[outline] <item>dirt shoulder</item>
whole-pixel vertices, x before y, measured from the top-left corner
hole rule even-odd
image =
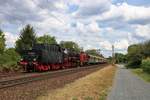
[[[116,67],[109,65],[109,66],[99,70],[86,76],[79,79],[69,84],[66,84],[63,88],[59,88],[52,91],[48,91],[48,93],[47,94],[43,96],[40,96],[36,99],[39,100],[104,100],[110,87],[111,87],[114,75],[116,68]]]

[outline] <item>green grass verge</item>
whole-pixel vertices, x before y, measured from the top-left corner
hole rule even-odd
[[[140,68],[136,68],[138,69],[132,69],[132,72],[136,74],[146,81],[149,82],[150,82],[150,74],[143,72],[144,71]]]

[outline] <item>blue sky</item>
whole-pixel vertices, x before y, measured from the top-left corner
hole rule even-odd
[[[148,0],[112,0],[112,3],[116,4],[117,3],[121,3],[126,2],[131,5],[142,6],[149,6],[150,5],[150,1]]]
[[[78,43],[80,47],[84,47],[84,50],[89,49],[101,49],[103,54],[107,56],[111,55],[111,46],[114,45],[115,47],[115,51],[118,52],[126,53],[127,47],[132,44],[142,42],[146,40],[150,39],[150,0],[92,0],[10,0],[0,0],[0,28],[4,31],[6,38],[6,43],[7,47],[14,47],[16,41],[19,35],[21,29],[27,24],[31,24],[36,31],[38,37],[45,34],[49,34],[56,37],[57,41],[59,42],[63,40],[66,41],[74,41]]]

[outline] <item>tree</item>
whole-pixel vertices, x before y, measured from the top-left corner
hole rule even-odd
[[[141,67],[138,65],[141,65],[142,61],[142,59],[145,59],[150,57],[150,40],[147,41],[143,42],[145,43],[142,43],[131,45],[128,47],[128,52],[127,56],[128,62],[127,66],[129,67],[133,67],[131,68],[136,67]]]
[[[110,55],[107,59],[108,62],[111,63],[113,59]]]
[[[7,70],[7,71],[12,69],[19,68],[17,65],[18,60],[19,62],[20,56],[15,50],[15,48],[7,48],[9,49],[6,48],[4,53],[1,55],[0,56],[0,70],[4,70],[2,71],[6,70]]]
[[[127,67],[133,67],[131,68],[139,67],[140,63],[141,65],[142,59],[142,52],[141,54],[142,49],[142,45],[140,44],[133,44],[135,45],[130,45],[128,48],[128,52],[127,56],[128,62]]]
[[[3,32],[2,31],[1,29],[0,32],[0,54],[2,54],[4,52],[5,48],[5,36]]]
[[[5,54],[9,55],[9,58],[6,58],[10,60],[9,62],[14,62],[18,63],[16,62],[20,59],[20,55],[15,51],[15,48],[8,48],[7,50],[6,48]]]
[[[115,53],[115,57],[116,63],[126,63],[127,59],[126,55],[125,55],[121,53]]]
[[[77,43],[70,41],[61,41],[60,44],[61,47],[66,48],[72,50],[74,50],[76,52],[80,52],[81,50],[81,49],[78,45]]]
[[[142,48],[142,52],[143,58],[145,58],[150,57],[150,40],[149,40],[145,42],[144,41]]]
[[[127,52],[128,50],[128,54],[132,54],[137,53],[141,54],[142,50],[142,44],[134,44],[129,46]]]
[[[44,35],[37,38],[37,43],[44,43],[53,44],[57,44],[57,42],[55,38],[56,37],[53,37],[49,35]]]
[[[22,50],[31,49],[32,49],[33,44],[37,43],[36,42],[36,35],[34,30],[32,26],[28,24],[29,25],[24,26],[26,27],[21,30],[19,38],[16,42],[16,51],[21,54],[22,52]]]
[[[86,50],[85,52],[91,55],[98,56],[104,57],[103,56],[103,55],[98,53],[96,50],[97,49],[88,49],[90,50]]]

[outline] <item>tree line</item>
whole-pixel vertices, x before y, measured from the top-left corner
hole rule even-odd
[[[23,50],[28,50],[33,48],[31,47],[35,44],[39,43],[56,44],[58,44],[57,42],[55,37],[54,36],[46,35],[46,34],[42,36],[37,36],[35,31],[33,27],[32,26],[28,24],[29,25],[27,25],[20,31],[19,38],[17,39],[15,43],[15,47],[13,48],[6,48],[6,46],[5,41],[6,43],[5,35],[1,29],[0,32],[0,70],[6,70],[6,71],[11,69],[14,70],[18,70],[19,68],[17,64],[17,61],[21,58],[20,54],[21,55]],[[71,49],[75,51],[75,52],[79,52],[83,50],[78,44],[72,41],[62,41],[59,43],[63,48]],[[102,56],[93,49],[85,51],[89,54],[92,54],[98,56]]]
[[[143,70],[144,71],[148,73],[150,73],[150,40],[148,40],[142,43],[130,45],[128,48],[128,52],[127,56],[128,62],[127,67],[132,68],[142,68]]]
[[[150,57],[150,40],[148,40],[142,43],[136,44],[134,44],[129,46],[127,51],[128,51],[127,57],[128,61],[128,65],[126,66],[130,66],[129,67],[134,65],[134,67],[137,67],[141,65],[143,59],[146,59]]]
[[[115,55],[116,63],[126,63],[126,67],[129,68],[141,68],[146,72],[150,73],[150,40],[148,40],[142,43],[134,44],[129,46],[127,50],[127,54],[123,55],[125,54],[117,53]]]

